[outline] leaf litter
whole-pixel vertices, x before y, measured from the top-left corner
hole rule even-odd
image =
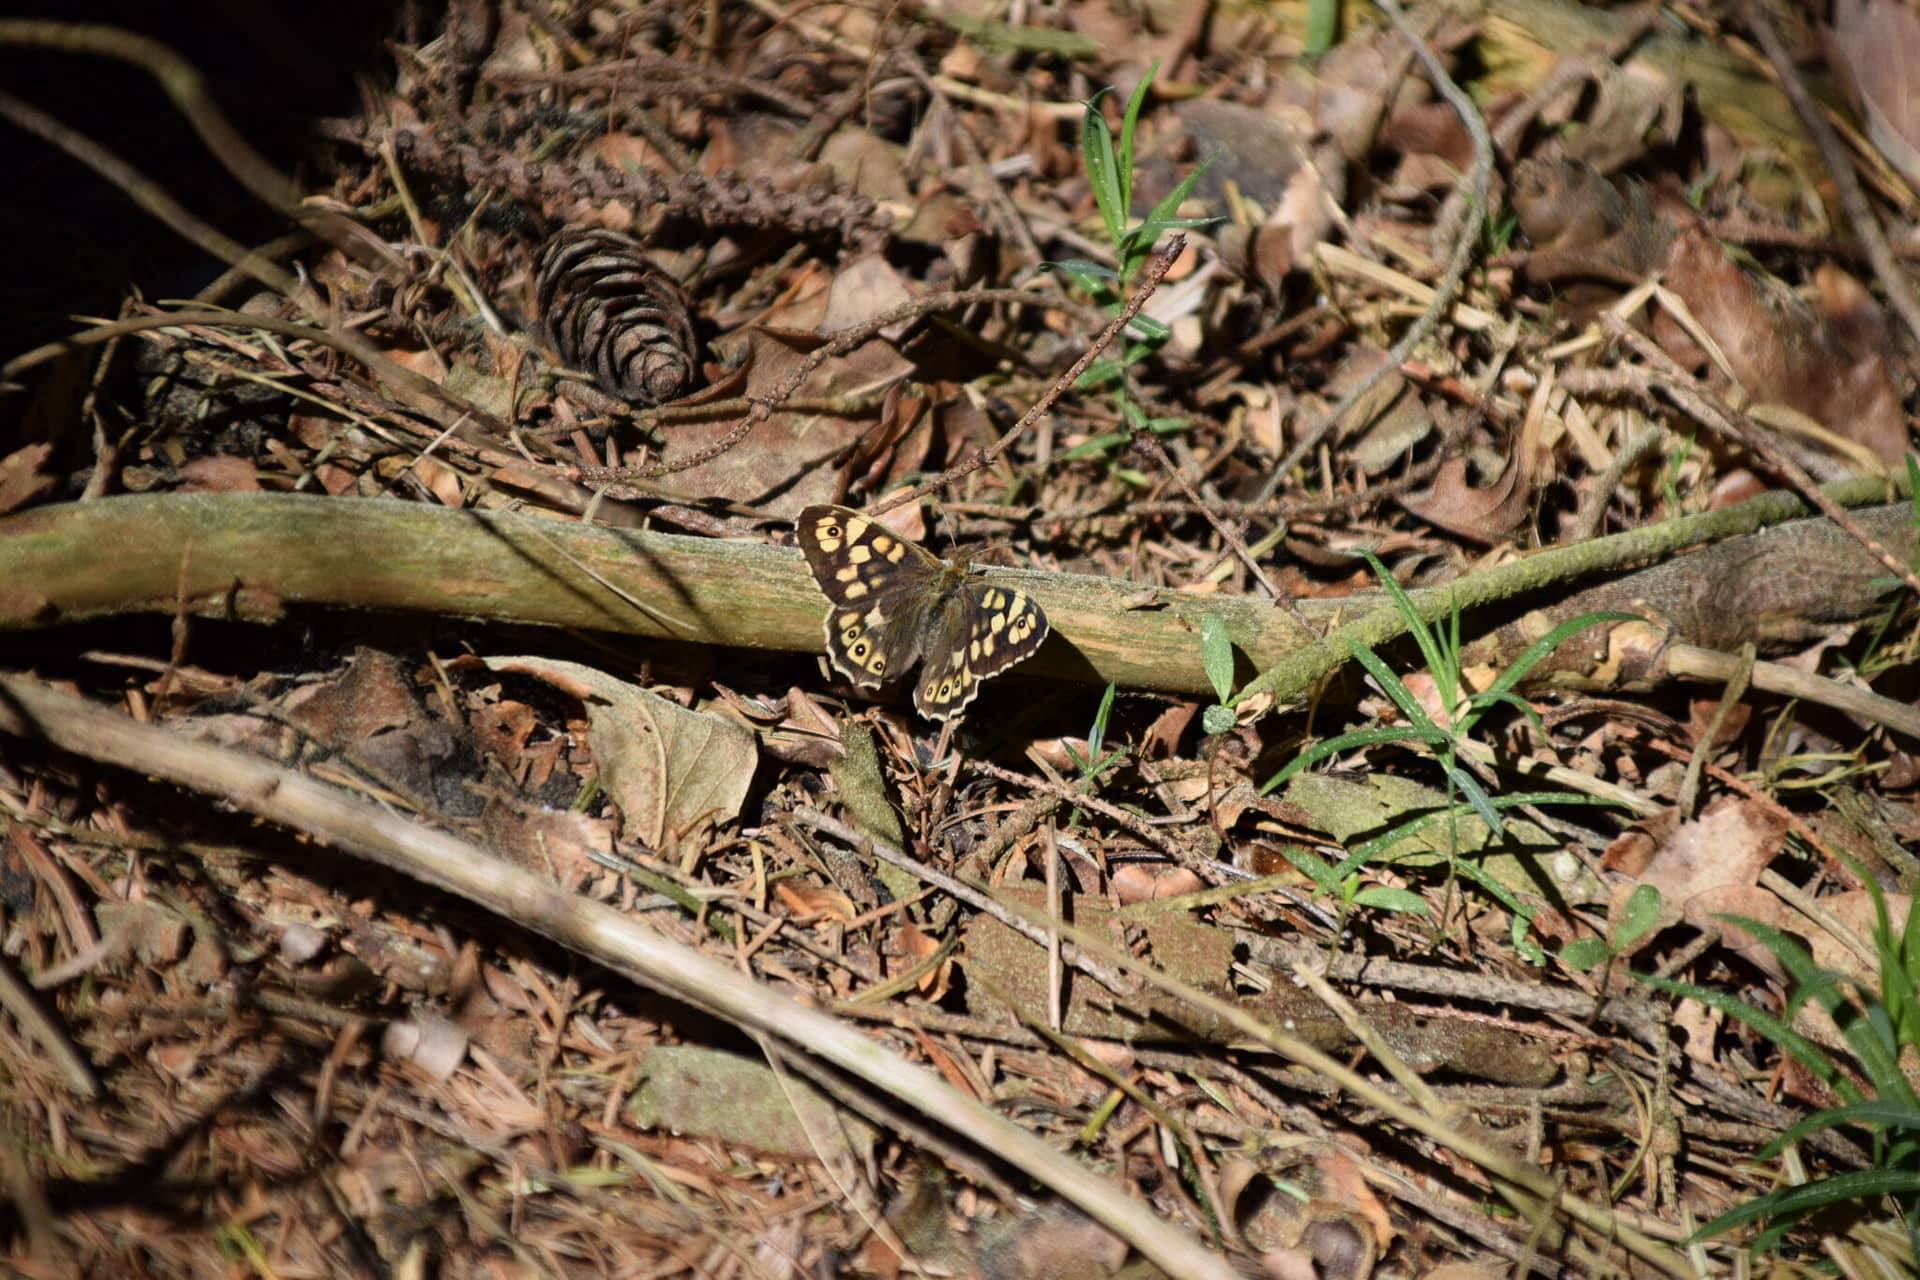
[[[1913,337],[1733,7],[1690,30],[1542,0],[1405,14],[1406,30],[1351,6],[1325,51],[1277,9],[1079,4],[938,12],[655,2],[532,11],[466,0],[394,42],[358,116],[316,123],[306,195],[352,230],[276,251],[299,275],[170,307],[131,297],[86,386],[6,366],[72,438],[0,456],[0,603],[20,670],[225,760],[272,760],[282,784],[210,802],[158,755],[129,762],[0,717],[5,964],[38,992],[6,1000],[7,1264],[23,1274],[316,1274],[429,1265],[438,1273],[785,1275],[1399,1275],[1732,1271],[1741,1241],[1675,1242],[1769,1185],[1759,1148],[1838,1087],[1703,992],[1728,991],[1839,1055],[1855,1043],[1770,938],[1800,938],[1817,967],[1876,991],[1879,908],[1904,921],[1915,883],[1914,600],[1886,565],[1914,560],[1912,506],[1754,533],[1736,495],[1847,478],[1885,504],[1912,454]],[[1133,605],[988,686],[957,733],[932,733],[901,698],[866,699],[740,613],[736,648],[506,626],[369,592],[330,612],[278,593],[274,565],[225,588],[276,617],[189,605],[190,550],[172,595],[98,588],[113,623],[70,620],[26,548],[79,496],[240,503],[265,491],[498,510],[701,536],[725,576],[727,541],[779,542],[808,503],[871,505],[933,483],[886,521],[943,555],[1136,585]],[[1099,653],[1167,624],[1166,599],[1260,598],[1279,585],[1334,654],[1299,688],[1232,648],[1207,669],[1220,706],[1170,682],[1098,694]],[[1899,5],[1852,2],[1793,38],[1826,60],[1860,118],[1858,164],[1901,261],[1911,261],[1912,96],[1891,69],[1916,29]],[[273,795],[298,774],[357,802],[366,845],[400,850],[428,831],[533,872],[554,892],[483,891],[354,862]],[[1174,221],[1187,249],[1077,387],[1064,374],[1139,287],[1082,153],[1092,101],[1140,217],[1205,164]],[[1902,1248],[1904,1204],[1848,1222],[1798,1221],[1761,1266]],[[1481,125],[1435,87],[1407,32],[1471,90],[1494,145],[1490,209],[1463,276],[1449,279]],[[572,902],[612,905],[659,944],[663,969],[547,925]],[[1554,626],[1602,609],[1642,618],[1576,632],[1517,684],[1496,683]],[[1825,1175],[1872,1167],[1857,1137],[1819,1136],[1797,1158]],[[1350,554],[1374,551],[1432,628],[1394,616]],[[737,988],[671,984],[712,957],[782,1013],[749,1014]],[[594,265],[539,273],[559,232],[596,232]],[[1051,1152],[981,1140],[975,1113],[1045,1138]],[[1289,758],[1347,732],[1346,749],[1272,787]],[[1682,678],[1742,690],[1692,715]],[[503,549],[448,539],[479,578]],[[685,599],[631,600],[671,631]],[[1524,588],[1469,592],[1537,566]],[[1694,984],[1673,997],[1628,970]]]

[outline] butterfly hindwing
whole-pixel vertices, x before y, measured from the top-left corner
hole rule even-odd
[[[1025,592],[989,583],[967,582],[945,605],[925,648],[926,658],[913,694],[916,708],[930,719],[947,719],[959,713],[977,696],[980,682],[1024,660],[1041,646],[1050,628],[1044,614]]]
[[[921,653],[921,628],[916,598],[912,590],[896,591],[850,604],[831,606],[825,625],[827,651],[834,667],[859,687],[879,688],[895,675],[911,667]]]

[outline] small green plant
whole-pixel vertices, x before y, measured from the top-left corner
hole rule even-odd
[[[1098,103],[1111,90],[1105,87],[1085,103],[1079,148],[1107,242],[1114,252],[1115,266],[1079,259],[1051,262],[1112,315],[1121,311],[1126,293],[1164,231],[1207,225],[1217,218],[1177,218],[1176,213],[1212,162],[1210,155],[1181,179],[1137,225],[1132,225],[1132,200],[1135,171],[1134,139],[1138,118],[1159,65],[1156,61],[1139,82],[1124,109],[1117,141]],[[1103,455],[1137,433],[1169,434],[1186,428],[1188,418],[1175,416],[1149,417],[1128,393],[1132,366],[1163,346],[1171,333],[1163,323],[1137,314],[1119,339],[1120,355],[1094,361],[1075,385],[1082,390],[1106,390],[1115,394],[1126,432],[1103,433],[1064,452],[1062,458]],[[1145,483],[1145,477],[1120,477],[1130,482]]]
[[[1607,938],[1585,937],[1570,941],[1559,953],[1559,959],[1572,970],[1585,971],[1603,965],[1608,966],[1600,982],[1600,990],[1607,990],[1613,963],[1643,937],[1657,920],[1661,903],[1661,893],[1650,884],[1640,884],[1630,893],[1620,918],[1613,922]]]
[[[1304,56],[1310,59],[1318,58],[1332,48],[1338,38],[1340,13],[1340,0],[1308,0],[1302,50]]]
[[[1518,216],[1507,210],[1496,217],[1488,219],[1483,225],[1482,231],[1486,256],[1492,256],[1505,252],[1518,228]]]
[[[1225,623],[1217,614],[1202,615],[1200,642],[1203,668],[1216,695],[1217,702],[1202,711],[1202,728],[1208,736],[1218,735],[1234,727],[1236,717],[1230,703],[1233,692],[1234,661],[1231,641]]]
[[[1496,837],[1506,836],[1500,810],[1528,804],[1595,804],[1596,798],[1569,792],[1542,792],[1493,798],[1460,762],[1460,750],[1480,720],[1497,705],[1513,706],[1539,728],[1538,714],[1512,691],[1531,669],[1568,638],[1600,622],[1634,620],[1635,614],[1596,611],[1565,621],[1535,641],[1483,691],[1467,693],[1463,680],[1458,607],[1449,611],[1447,628],[1437,633],[1375,555],[1361,551],[1393,601],[1420,650],[1444,712],[1445,724],[1435,721],[1394,672],[1370,648],[1348,637],[1349,650],[1399,710],[1407,723],[1353,731],[1316,744],[1281,768],[1261,789],[1271,792],[1297,773],[1330,756],[1356,748],[1391,743],[1422,743],[1430,749],[1446,781],[1447,805],[1441,813],[1423,815],[1355,849],[1327,874],[1340,884],[1372,858],[1432,821],[1443,817],[1448,824],[1449,887],[1457,876],[1471,880],[1512,912],[1514,944],[1529,961],[1544,962],[1545,953],[1526,937],[1533,912],[1508,888],[1470,861],[1459,858],[1458,818],[1469,812],[1478,815]]]
[[[1901,1064],[1920,1048],[1920,896],[1916,896],[1898,930],[1892,925],[1885,897],[1871,875],[1862,875],[1876,909],[1873,939],[1877,962],[1877,991],[1847,974],[1820,968],[1799,940],[1766,924],[1735,916],[1720,917],[1755,936],[1776,955],[1794,983],[1791,997],[1778,1017],[1719,990],[1638,973],[1633,977],[1662,991],[1693,998],[1750,1026],[1833,1090],[1843,1104],[1807,1115],[1755,1155],[1757,1160],[1768,1161],[1812,1133],[1839,1128],[1855,1129],[1868,1138],[1874,1166],[1768,1192],[1722,1214],[1697,1229],[1697,1241],[1751,1222],[1770,1220],[1749,1246],[1756,1256],[1774,1247],[1785,1233],[1813,1213],[1841,1204],[1891,1203],[1908,1233],[1908,1268],[1920,1257],[1920,1100]],[[1844,1066],[1792,1027],[1798,1012],[1811,1001],[1825,1011],[1842,1033],[1851,1054]]]
[[[1065,751],[1081,774],[1081,790],[1090,795],[1095,790],[1103,774],[1125,759],[1125,751],[1103,751],[1117,685],[1110,681],[1097,708],[1095,718],[1088,735],[1086,752],[1084,756],[1070,744],[1065,744]]]

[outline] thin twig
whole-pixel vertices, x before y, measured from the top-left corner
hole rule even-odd
[[[1410,25],[1395,0],[1374,0],[1413,48],[1434,87],[1458,114],[1469,133],[1474,149],[1474,165],[1452,197],[1467,201],[1467,212],[1446,267],[1434,285],[1432,299],[1398,342],[1390,348],[1385,359],[1355,386],[1336,406],[1306,431],[1270,475],[1258,495],[1260,502],[1271,498],[1285,478],[1389,372],[1397,370],[1433,331],[1452,304],[1478,245],[1486,216],[1494,160],[1492,144],[1483,117],[1426,44],[1425,38]]]
[[[1665,438],[1665,429],[1650,425],[1618,450],[1610,463],[1596,478],[1580,509],[1576,520],[1565,541],[1569,543],[1584,541],[1596,535],[1606,516],[1612,495],[1627,471],[1641,460]]]
[[[1142,281],[1113,320],[1095,337],[1086,352],[1053,381],[1046,391],[1014,425],[984,449],[976,451],[934,479],[896,495],[874,509],[876,515],[940,489],[990,464],[1047,412],[1133,319],[1185,248],[1185,236],[1176,232],[1145,266]]]
[[[1850,535],[1911,588],[1920,594],[1920,574],[1869,534],[1847,510],[1824,493],[1813,477],[1781,450],[1767,431],[1717,398],[1653,342],[1610,313],[1603,318],[1611,333],[1656,369],[1651,383],[1695,420],[1745,447],[1781,475],[1808,501]]]

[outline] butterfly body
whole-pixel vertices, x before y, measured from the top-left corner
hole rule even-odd
[[[976,697],[980,682],[1028,657],[1045,640],[1049,627],[1043,611],[1026,593],[973,578],[965,558],[945,560],[898,536],[873,519],[843,506],[817,505],[804,509],[796,526],[797,538],[818,584],[831,602],[824,627],[828,654],[834,668],[860,688],[879,688],[921,662],[912,695],[916,708],[929,719],[947,719],[957,714]]]

